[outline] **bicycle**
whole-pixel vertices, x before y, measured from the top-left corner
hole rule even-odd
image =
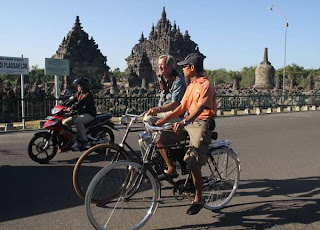
[[[87,215],[92,225],[97,229],[139,229],[148,221],[158,208],[161,196],[161,185],[158,178],[158,174],[163,174],[168,182],[173,185],[173,195],[177,200],[181,200],[195,192],[190,171],[185,179],[177,180],[176,181],[164,172],[164,168],[159,162],[158,157],[154,157],[155,143],[157,136],[165,127],[157,127],[146,124],[147,131],[152,134],[150,143],[145,153],[140,161],[128,160],[115,162],[99,171],[90,183],[86,194],[85,201]],[[208,147],[208,159],[206,165],[202,167],[203,192],[204,204],[205,208],[211,210],[221,209],[228,204],[235,194],[240,178],[240,161],[237,153],[230,148],[231,141],[226,140],[222,141],[215,141]],[[98,203],[93,203],[94,200],[98,200]]]
[[[73,175],[72,180],[74,189],[79,197],[82,199],[84,199],[86,191],[90,182],[99,170],[104,167],[116,161],[126,159],[130,159],[134,158],[141,159],[141,155],[136,152],[126,141],[126,140],[130,132],[140,132],[145,130],[143,129],[132,129],[132,125],[141,117],[144,116],[145,112],[139,115],[128,114],[128,109],[124,116],[120,117],[120,123],[127,126],[127,127],[124,135],[121,142],[118,144],[110,142],[96,145],[92,147],[86,151],[80,156],[75,165],[73,171]],[[126,146],[128,150],[125,149]]]

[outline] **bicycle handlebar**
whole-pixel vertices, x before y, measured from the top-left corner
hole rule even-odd
[[[145,115],[146,111],[139,115],[131,114],[128,113],[129,109],[128,108],[125,112],[125,115],[128,116],[135,118],[139,118]]]
[[[150,125],[149,123],[145,122],[145,128],[149,131],[153,132],[155,131],[159,131],[173,129],[173,124],[171,123],[165,123],[162,127]],[[141,114],[137,115],[128,113],[129,109],[128,108],[125,112],[124,117],[121,117],[120,119],[120,123],[125,124],[129,123],[128,122],[126,118],[126,117],[130,117],[133,118],[134,121],[141,117],[143,117],[146,113],[146,111]]]

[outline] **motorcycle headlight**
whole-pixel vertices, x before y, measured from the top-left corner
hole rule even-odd
[[[58,113],[60,110],[59,108],[54,107],[53,109],[52,107],[51,114],[53,114],[54,115]]]

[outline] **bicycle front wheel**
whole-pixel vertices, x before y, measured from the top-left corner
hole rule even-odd
[[[149,170],[144,168],[141,164],[130,161],[118,161],[102,169],[94,178],[91,182],[88,188],[85,199],[85,203],[88,217],[92,225],[97,229],[140,229],[151,217],[156,210],[158,206],[160,198],[160,186],[154,175]],[[98,204],[93,203],[92,200],[101,200]]]
[[[74,168],[73,173],[73,186],[76,192],[81,199],[84,199],[86,191],[91,181],[96,174],[104,167],[111,164],[112,162],[120,160],[129,159],[128,155],[126,151],[115,144],[111,143],[107,144],[100,144],[92,147],[83,153],[78,160]]]
[[[208,158],[207,163],[202,169],[203,187],[204,207],[211,210],[215,210],[220,209],[224,207],[228,204],[235,194],[237,189],[240,178],[240,163],[238,158],[231,148],[221,147],[222,148],[215,149],[210,152]]]

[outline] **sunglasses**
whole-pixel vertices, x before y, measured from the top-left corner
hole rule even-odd
[[[187,68],[188,67],[189,68],[193,65],[191,64],[190,64],[183,65],[183,68]]]

